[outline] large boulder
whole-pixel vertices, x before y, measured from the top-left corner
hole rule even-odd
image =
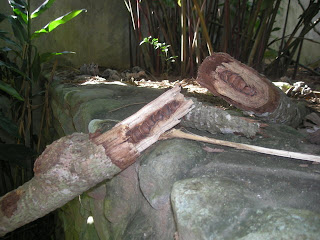
[[[175,238],[180,240],[219,239],[319,239],[320,233],[320,174],[320,165],[306,162],[222,147],[193,141],[178,139],[158,141],[143,153],[138,161],[112,179],[104,182],[65,205],[58,213],[63,224],[66,239],[171,239]],[[92,85],[63,84],[57,80],[51,90],[53,114],[57,138],[75,132],[93,132],[99,129],[106,131],[120,121],[134,113],[146,104],[160,95],[163,91],[132,86],[117,82]],[[186,129],[201,135],[227,140],[272,148],[320,154],[319,148],[304,141],[304,136],[291,127],[271,124],[265,130],[265,135],[251,139],[231,134],[212,134],[198,130]]]

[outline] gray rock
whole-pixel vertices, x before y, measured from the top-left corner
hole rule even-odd
[[[99,75],[99,71],[98,64],[90,63],[92,64],[84,64],[80,67],[80,71],[82,74],[95,76]]]
[[[230,240],[234,239],[251,240],[255,239],[259,240],[284,239],[307,239],[314,240],[319,239],[320,233],[320,214],[303,209],[283,208],[277,208],[267,207],[263,201],[259,201],[259,196],[254,197],[254,190],[252,193],[243,183],[225,178],[216,177],[210,178],[198,178],[188,179],[176,182],[173,187],[171,199],[178,230],[179,238],[184,240],[205,239]]]
[[[109,111],[115,108],[119,108],[120,107],[124,104],[117,100],[107,99],[95,99],[88,102],[85,102],[80,105],[77,109],[77,111],[74,115],[73,120],[75,128],[78,132],[83,132],[88,133],[88,125],[92,119],[110,119]]]
[[[303,239],[308,240],[318,240],[320,235],[319,225],[320,227],[320,215],[316,213],[305,210],[297,209],[286,209],[288,208],[278,209],[267,208],[265,209],[259,209],[254,212],[239,226],[239,230],[234,233],[231,239],[248,240],[254,240],[258,239],[269,240],[277,239],[286,240],[299,240]]]
[[[152,207],[156,209],[161,209],[164,205],[168,203],[172,185],[176,181],[187,177],[191,168],[200,162],[203,157],[203,152],[198,143],[179,139],[175,139],[161,142],[147,154],[142,159],[139,171],[140,186],[144,195]]]
[[[136,171],[136,165],[134,164],[122,172],[114,178],[107,182],[106,186],[107,192],[106,191],[107,197],[104,202],[104,217],[109,221],[112,235],[112,239],[121,239],[125,231],[132,222],[132,220],[139,211],[141,207],[143,198],[139,188],[138,177]]]
[[[101,75],[103,77],[109,80],[116,81],[120,81],[121,79],[121,75],[115,70],[110,69],[106,69]]]
[[[320,165],[311,164],[301,161],[254,153],[181,139],[173,139],[158,142],[144,152],[139,161],[115,177],[89,192],[91,212],[95,220],[95,230],[101,239],[172,239],[178,229],[180,239],[267,239],[268,234],[275,239],[305,239],[312,239],[317,233],[318,215],[320,211]],[[146,104],[160,95],[162,91],[125,85],[119,85],[114,83],[82,86],[54,82],[51,92],[52,99],[51,104],[54,118],[53,122],[57,134],[61,137],[74,131],[83,132],[93,132],[99,129],[106,131],[118,122],[133,114]],[[250,139],[229,134],[218,134],[212,135],[207,132],[187,129],[197,134],[219,139],[279,149],[320,154],[320,149],[302,142],[304,137],[293,128],[283,125],[270,124],[264,131],[270,137],[258,137]],[[71,202],[72,216],[60,212],[61,217],[69,222],[86,223],[82,211],[87,211],[88,205],[78,210],[79,206]],[[81,225],[75,224],[70,231],[81,232]],[[302,227],[309,231],[309,235],[298,235]],[[218,148],[218,152],[210,152],[207,147]],[[302,222],[295,221],[298,217]]]
[[[248,209],[251,203],[245,197],[247,191],[244,186],[228,179],[210,178],[197,178],[193,179],[188,179],[176,182],[173,187],[171,197],[172,205],[179,235],[179,239],[187,240],[214,239],[224,239],[228,234],[228,227],[232,229],[232,226],[236,226],[240,223],[242,218],[248,214]]]
[[[62,106],[54,99],[52,99],[51,102],[52,111],[54,118],[55,119],[59,121],[54,121],[56,125],[55,126],[55,127],[59,133],[60,137],[61,136],[69,135],[75,132],[76,130],[73,124],[72,116],[70,115],[69,108],[66,108]],[[65,135],[60,135],[63,134]]]

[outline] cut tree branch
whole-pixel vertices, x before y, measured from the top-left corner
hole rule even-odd
[[[262,128],[268,126],[265,124],[257,121],[253,119],[233,115],[222,109],[218,107],[213,106],[204,104],[198,101],[194,98],[191,98],[194,104],[194,108],[185,116],[183,117],[181,122],[181,126],[194,128],[203,131],[207,131],[213,134],[220,133],[227,134],[231,133],[244,136],[251,138],[255,137],[259,133],[263,133]]]
[[[259,74],[258,72],[233,58],[225,53],[214,53],[213,55],[206,58],[200,66],[198,70],[197,82],[215,95],[220,97],[236,107],[260,118],[268,122],[277,123],[284,123],[291,126],[296,127],[302,122],[303,118],[307,114],[305,107],[297,104],[289,98],[275,86],[266,77]]]
[[[62,138],[50,144],[36,161],[34,168],[34,177],[28,182],[0,198],[0,237],[13,230],[47,214],[52,211],[60,207],[105,179],[109,179],[136,161],[141,152],[157,141],[160,135],[180,122],[180,118],[189,112],[192,107],[192,100],[186,100],[180,92],[180,87],[176,86],[148,104],[136,113],[119,123],[109,131],[105,133],[96,132],[90,135],[80,133],[76,133]]]

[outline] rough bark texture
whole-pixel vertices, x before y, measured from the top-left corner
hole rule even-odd
[[[214,53],[214,54],[206,58],[200,66],[198,72],[197,81],[203,86],[210,90],[214,95],[219,96],[234,106],[257,116],[268,122],[283,123],[296,127],[301,122],[305,112],[305,108],[298,106],[290,99],[286,96],[264,76],[260,75],[257,71],[234,59],[225,53]]]
[[[189,127],[204,131],[207,131],[213,134],[220,133],[226,134],[231,133],[242,135],[251,138],[261,131],[262,124],[256,121],[246,118],[232,115],[226,111],[217,107],[206,105],[202,103],[197,101],[196,99],[192,98],[195,107],[182,119],[181,124],[182,126]]]
[[[110,178],[122,170],[112,163],[110,159],[106,156],[104,148],[95,144],[89,140],[88,134],[75,133],[71,135],[60,139],[48,146],[41,156],[37,159],[34,169],[35,174],[34,178],[17,189],[7,194],[0,199],[0,236],[1,236],[25,224],[45,215],[66,203],[103,180]]]
[[[9,232],[46,214],[62,206],[66,203],[103,180],[112,178],[116,174],[133,163],[137,158],[141,152],[157,141],[162,133],[168,130],[180,122],[179,119],[189,112],[192,107],[192,101],[184,99],[179,87],[176,87],[166,92],[134,114],[121,122],[109,131],[102,134],[98,132],[89,136],[87,134],[77,133],[62,138],[49,145],[39,158],[36,161],[34,168],[35,177],[17,189],[0,198],[0,237]]]

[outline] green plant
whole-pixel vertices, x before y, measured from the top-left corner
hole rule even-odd
[[[156,55],[160,56],[161,60],[161,67],[163,73],[164,69],[168,75],[170,68],[170,63],[173,63],[177,57],[178,56],[169,56],[169,47],[171,46],[165,43],[161,43],[158,38],[153,38],[150,36],[145,38],[140,42],[140,46],[145,43],[149,44],[156,50],[158,54]]]
[[[34,39],[39,37],[52,31],[59,26],[69,21],[84,11],[84,9],[72,11],[50,22],[45,26],[39,30],[31,32],[31,28],[33,20],[49,8],[53,4],[54,0],[47,0],[35,10],[31,12],[30,5],[30,0],[26,1],[20,0],[7,0],[12,9],[12,15],[5,15],[0,12],[0,22],[7,20],[12,28],[13,38],[9,37],[7,32],[0,30],[0,38],[5,45],[4,47],[0,48],[0,95],[10,99],[10,106],[5,106],[12,111],[10,114],[4,114],[0,109],[0,128],[6,132],[16,140],[18,144],[14,145],[1,145],[0,164],[1,162],[0,174],[6,176],[3,180],[1,183],[5,189],[11,190],[32,177],[32,165],[35,158],[34,150],[34,138],[35,134],[32,127],[33,115],[33,111],[36,107],[33,103],[33,98],[37,93],[33,93],[33,85],[39,80],[42,64],[46,62],[54,56],[73,52],[66,51],[62,52],[44,53],[40,54],[33,42]],[[10,157],[15,152],[16,160],[20,160],[18,165],[16,161],[12,161]],[[12,181],[16,178],[12,175],[21,176],[20,181]],[[7,184],[4,179],[9,179],[12,184]],[[24,163],[23,159],[30,163],[28,164]],[[43,111],[48,111],[44,107]]]
[[[137,1],[135,0],[124,0],[131,17],[133,32],[135,39],[135,52],[131,55],[136,56],[134,65],[141,65],[152,72],[156,63],[156,59],[157,55],[145,48],[139,48],[139,43],[143,41],[142,36],[152,36],[162,40],[170,45],[169,51],[172,56],[179,56],[174,64],[175,69],[182,75],[194,76],[198,66],[205,58],[213,52],[226,52],[245,63],[247,63],[258,70],[262,70],[264,65],[263,59],[269,46],[269,40],[272,32],[279,31],[279,28],[273,28],[281,1],[282,0],[272,0],[268,1],[258,0],[253,1],[249,0],[227,0],[222,2],[217,0],[162,0],[158,1],[146,0]]]
[[[76,10],[72,11],[50,22],[42,28],[32,33],[31,28],[33,20],[49,9],[55,0],[47,0],[43,3],[35,10],[31,12],[30,0],[7,0],[12,9],[12,15],[8,15],[0,14],[0,21],[7,19],[12,28],[14,40],[7,36],[8,32],[0,31],[0,38],[7,45],[0,49],[0,62],[1,74],[0,89],[19,101],[18,103],[13,101],[13,106],[15,114],[14,120],[18,125],[21,138],[24,144],[32,148],[33,146],[33,138],[34,134],[32,126],[32,112],[34,108],[32,101],[35,93],[33,93],[33,85],[39,80],[42,64],[48,61],[54,56],[70,53],[75,53],[69,51],[59,52],[39,53],[36,46],[33,44],[33,40],[51,32],[59,26],[71,20],[86,9]]]
[[[33,103],[34,96],[45,93],[43,107],[42,114],[45,116],[47,121],[40,121],[48,123],[50,119],[48,115],[48,82],[40,84],[46,88],[41,90],[40,93],[34,91],[34,85],[38,83],[41,75],[43,63],[48,62],[52,57],[73,52],[69,51],[57,52],[39,53],[33,40],[51,32],[58,27],[74,18],[86,9],[72,11],[50,22],[42,28],[36,31],[31,31],[33,21],[51,7],[55,0],[47,0],[40,5],[37,9],[31,11],[30,0],[7,0],[12,10],[11,16],[0,13],[0,23],[8,22],[12,29],[11,37],[8,32],[0,30],[0,38],[1,42],[0,53],[0,96],[10,101],[4,109],[11,110],[10,112],[0,109],[0,128],[13,138],[18,144],[6,144],[0,137],[0,196],[11,190],[13,190],[33,177],[33,163],[37,155],[35,148],[36,141],[40,142],[42,129],[48,129],[41,126],[38,135],[33,131],[33,111],[37,106]],[[17,239],[25,239],[28,228],[27,226],[23,231],[12,233],[11,237]]]

